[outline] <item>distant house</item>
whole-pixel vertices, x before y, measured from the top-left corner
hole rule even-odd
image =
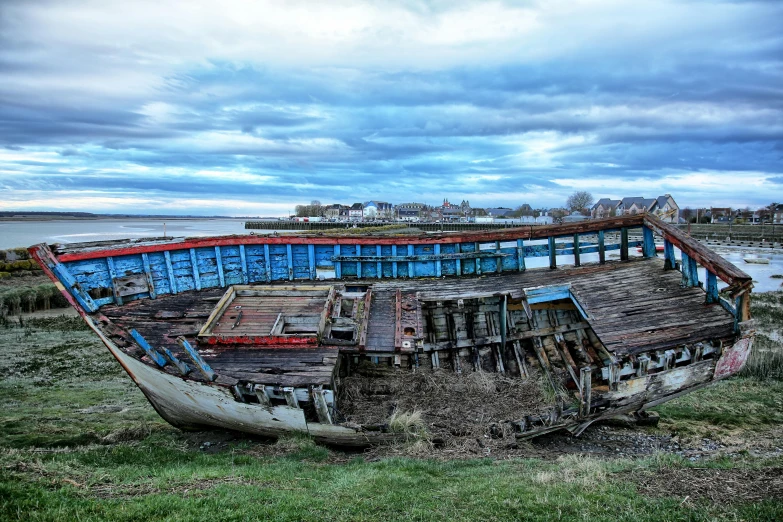
[[[622,200],[614,200],[607,198],[602,198],[596,203],[595,203],[591,209],[591,217],[594,219],[599,219],[607,217],[614,217],[617,213],[617,208],[621,201]]]
[[[501,207],[502,208],[486,208],[485,211],[487,216],[497,218],[505,218],[510,217],[515,211],[509,208],[505,208]]]
[[[777,224],[783,224],[783,204],[776,204],[772,209],[772,223]]]
[[[680,213],[680,208],[669,193],[656,198],[655,202],[648,211],[654,214],[665,222],[672,223],[679,223]]]
[[[390,203],[379,201],[370,201],[363,204],[363,219],[391,219],[393,216],[393,207]]]
[[[422,213],[426,206],[422,203],[413,203],[408,203],[398,204],[395,208],[395,212],[399,220],[417,222],[422,218]]]
[[[597,219],[608,217],[626,215],[633,215],[643,213],[651,213],[656,215],[667,222],[674,223],[679,222],[679,207],[669,193],[665,195],[650,199],[642,197],[625,197],[620,200],[613,200],[609,198],[601,198],[591,209],[591,217]]]
[[[344,215],[347,217],[347,211],[349,207],[344,205],[336,204],[325,206],[324,217],[328,219],[335,220],[340,219],[342,211],[346,211]]]
[[[562,219],[562,223],[571,223],[583,221],[589,218],[578,211],[574,211],[569,215],[564,216]]]
[[[363,217],[363,207],[362,203],[354,203],[349,210],[349,219],[352,221],[361,221]]]

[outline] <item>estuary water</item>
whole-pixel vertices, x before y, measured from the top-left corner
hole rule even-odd
[[[185,237],[242,234],[248,234],[244,227],[245,219],[138,219],[57,220],[37,221],[0,221],[0,250],[18,247],[25,247],[39,243],[77,243],[104,240],[156,237]],[[783,274],[783,250],[759,250],[739,248],[731,249],[722,247],[716,252],[754,278],[754,291],[761,292],[781,289],[782,280],[771,276]],[[744,263],[745,256],[756,256],[770,258],[769,265]],[[548,258],[527,259],[527,267],[548,266]],[[597,254],[584,254],[581,260],[586,263],[597,261]],[[558,263],[573,264],[573,256],[558,256]],[[607,259],[619,258],[619,253],[611,250]],[[704,269],[700,269],[700,280],[705,281]],[[638,255],[632,248],[631,255]],[[275,232],[270,230],[262,233]]]
[[[184,237],[241,234],[247,233],[244,227],[245,220],[241,219],[94,219],[96,220],[0,221],[0,250],[18,247],[25,247],[39,243],[76,243],[105,240],[130,239],[153,237]]]

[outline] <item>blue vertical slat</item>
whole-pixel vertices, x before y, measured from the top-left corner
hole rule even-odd
[[[66,268],[63,264],[60,263],[50,264],[49,265],[52,270],[58,277],[60,281],[66,288],[69,292],[84,309],[90,312],[94,312],[98,307],[91,297],[85,292],[80,289],[74,277]]]
[[[315,246],[312,244],[308,244],[308,256],[309,272],[309,276],[311,280],[315,280],[316,278],[315,250]]]
[[[192,265],[192,271],[196,290],[201,290],[201,284],[197,261],[197,257],[195,249],[191,247],[190,252],[190,257]]]
[[[408,277],[411,278],[415,276],[414,263],[413,261],[408,261]],[[414,255],[414,246],[410,244],[408,245],[407,245],[408,253],[409,257]]]
[[[269,244],[264,244],[264,252],[265,272],[266,281],[271,283],[272,277],[272,271],[271,264],[270,249]]]
[[[656,254],[653,231],[650,228],[645,226],[643,229],[643,256],[646,258],[656,257]]]
[[[294,270],[293,259],[292,246],[290,243],[286,245],[287,264],[288,272],[288,279],[293,281],[294,277]]]
[[[439,258],[436,261],[436,277],[441,277],[442,275],[442,262]],[[441,251],[441,246],[438,242],[434,246],[434,255],[439,256]]]
[[[580,257],[580,253],[579,234],[573,234],[573,248],[574,262],[574,266],[580,266],[581,264]]]
[[[109,256],[106,259],[109,273],[111,280],[112,285],[112,289],[114,293],[114,299],[116,304],[120,305],[124,304],[122,298],[116,292],[114,280],[117,278],[117,275],[113,258]]]
[[[599,230],[597,236],[598,234],[598,244],[599,264],[605,264],[605,243],[604,230]]]
[[[481,259],[482,258],[478,257],[475,260],[475,266],[476,270],[475,271],[476,275],[481,275]],[[478,242],[474,243],[474,252],[479,253],[480,251],[480,245]]]
[[[219,283],[221,287],[225,287],[225,281],[223,264],[222,259],[221,246],[215,246],[216,262],[218,273]]]
[[[341,279],[341,261],[335,261],[335,276],[337,279]],[[341,248],[339,244],[335,245],[334,246],[334,255],[339,257]]]
[[[357,278],[361,278],[362,276],[362,263],[359,261],[357,261],[356,264]],[[361,245],[356,245],[356,253],[357,257],[362,255],[361,249]]]
[[[462,273],[461,261],[458,257],[456,260],[456,264],[455,268],[457,277],[462,275]],[[459,243],[455,243],[455,254],[459,254],[461,250],[461,244]]]
[[[526,268],[525,263],[525,255],[524,244],[523,239],[518,239],[517,242],[518,269],[518,270],[523,272]]]
[[[673,244],[667,239],[664,239],[664,259],[665,257],[664,268],[666,270],[671,270],[676,269],[676,261]]]
[[[177,283],[174,274],[170,251],[166,250],[164,254],[168,275],[171,291],[172,294],[177,294],[178,290]]]
[[[717,278],[716,274],[708,270],[707,269],[706,292],[706,303],[710,304],[719,302],[719,295],[718,291]]]
[[[142,253],[142,260],[145,273],[147,275],[149,290],[149,294],[151,299],[156,299],[156,291],[154,285],[148,253]]]
[[[556,251],[555,238],[551,236],[548,239],[548,249],[549,253],[550,269],[555,269],[557,265],[556,264]]]
[[[239,248],[240,257],[242,274],[242,279],[244,284],[249,284],[249,279],[247,263],[245,249],[245,245],[240,245]]]
[[[382,268],[382,262],[378,260],[377,265],[377,276],[379,279],[383,277]],[[382,249],[380,245],[376,245],[376,252],[379,259],[382,253]]]
[[[399,262],[395,261],[392,264],[392,272],[393,278],[397,278],[398,274],[398,263]],[[397,247],[396,245],[392,245],[392,256],[397,256]]]
[[[166,359],[161,355],[153,348],[149,344],[135,329],[131,329],[129,332],[134,339],[137,343],[144,351],[150,359],[154,361],[158,366],[163,367],[167,364]]]

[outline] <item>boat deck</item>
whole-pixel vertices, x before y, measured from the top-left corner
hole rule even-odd
[[[664,271],[663,260],[651,258],[554,269],[538,269],[473,278],[454,278],[421,280],[359,280],[352,284],[372,285],[372,296],[366,330],[357,344],[343,346],[293,345],[264,346],[255,344],[201,344],[199,352],[219,376],[218,383],[230,384],[242,381],[284,386],[330,385],[339,352],[392,352],[399,351],[400,325],[400,299],[409,299],[413,293],[430,300],[485,295],[506,291],[513,298],[522,296],[525,289],[543,286],[570,284],[570,290],[587,315],[587,322],[608,351],[618,354],[634,354],[643,351],[665,349],[702,340],[731,338],[734,334],[734,317],[719,305],[705,305],[705,292],[697,287],[681,286],[681,272],[674,270]],[[136,329],[153,346],[167,348],[176,355],[183,355],[175,339],[182,335],[195,346],[198,334],[226,290],[219,288],[135,301],[122,306],[104,306],[100,312],[124,330]],[[274,302],[275,310],[266,310],[263,315],[265,331],[278,314],[306,309],[309,313],[317,313],[324,301],[311,299],[306,302],[278,300]],[[107,330],[118,341],[122,340],[121,334]]]

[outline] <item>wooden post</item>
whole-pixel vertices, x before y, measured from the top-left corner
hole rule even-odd
[[[145,273],[147,277],[150,297],[152,299],[156,299],[156,291],[154,287],[154,284],[151,269],[149,258],[147,253],[142,253],[142,259]]]
[[[412,261],[408,261],[408,277],[412,279],[415,275],[415,271],[414,262]],[[408,256],[413,256],[414,254],[414,245],[410,244],[408,246],[407,244],[408,252]]]
[[[266,281],[271,283],[272,279],[271,257],[269,244],[264,244],[264,257],[265,267]]]
[[[556,256],[555,239],[552,235],[548,239],[548,247],[549,253],[550,269],[556,269]]]
[[[336,261],[334,262],[335,274],[335,278],[337,279],[341,279],[342,275],[341,274],[341,261]],[[341,248],[339,244],[335,245],[334,246],[334,253],[335,257],[340,256],[340,250]]]
[[[381,278],[383,277],[383,271],[382,262],[378,260],[376,268],[376,277],[380,279]],[[382,249],[381,245],[376,245],[376,254],[379,259],[381,258],[382,253]]]
[[[698,286],[698,274],[696,261],[683,251],[682,254],[682,264],[681,268],[682,274],[682,286],[689,287],[693,287]]]
[[[398,261],[395,260],[392,264],[392,277],[397,279],[398,275]],[[397,254],[397,245],[392,245],[391,248],[392,257],[396,258]]]
[[[287,243],[286,247],[287,259],[288,275],[288,279],[292,281],[294,278],[294,269],[293,260],[292,245]]]
[[[476,257],[475,262],[475,274],[477,275],[481,275],[481,259],[480,257]],[[474,252],[479,253],[480,251],[480,245],[478,242],[474,243]]]
[[[629,257],[628,248],[628,229],[624,227],[621,230],[621,249],[620,247],[621,260],[627,261]]]
[[[113,258],[109,256],[106,259],[109,274],[112,281],[112,289],[114,300],[117,305],[122,305],[123,303],[122,297],[119,294],[114,281],[117,277],[116,271]]]
[[[225,287],[225,279],[222,259],[221,246],[215,246],[216,262],[216,266],[217,268],[220,287]]]
[[[178,294],[177,282],[174,273],[170,252],[167,249],[164,254],[170,286],[170,290],[172,294]]]
[[[217,375],[203,359],[199,353],[191,346],[185,338],[180,336],[177,339],[178,344],[183,348],[194,363],[208,381],[211,382],[217,378]]]
[[[524,244],[523,239],[518,239],[517,242],[518,267],[518,271],[523,271],[526,269],[525,264],[525,255]]]
[[[441,277],[442,275],[442,261],[439,257],[436,261],[436,277]],[[434,255],[439,256],[440,256],[441,250],[441,245],[437,242],[434,246]]]
[[[455,265],[456,275],[461,277],[462,273],[461,261],[458,257],[455,261]],[[461,252],[461,244],[459,243],[455,243],[454,245],[455,249],[455,253],[458,254]]]
[[[643,232],[643,256],[646,258],[656,257],[656,254],[653,231],[649,227],[645,226],[642,228]]]
[[[605,264],[605,243],[604,230],[599,230],[597,236],[598,234],[598,244],[599,264]]]
[[[500,333],[501,339],[500,352],[501,354],[505,351],[507,334],[507,303],[508,295],[504,293],[500,300],[499,306],[500,322]]]
[[[308,255],[309,277],[312,281],[316,279],[316,271],[315,250],[315,246],[312,244],[308,245]]]
[[[201,286],[200,275],[198,267],[197,256],[195,248],[190,248],[190,257],[192,265],[192,272],[194,280],[194,283],[196,290],[201,290]]]
[[[241,263],[242,279],[244,284],[249,284],[249,277],[247,263],[245,248],[244,243],[239,246],[240,259]]]
[[[573,236],[574,266],[581,266],[580,257],[579,234],[574,234]]]
[[[582,393],[582,398],[580,406],[580,416],[586,417],[590,414],[591,404],[591,397],[592,381],[591,368],[588,366],[580,368],[580,378]]]
[[[706,292],[706,304],[718,303],[719,298],[717,280],[717,275],[707,269]]]
[[[356,267],[357,273],[356,275],[357,279],[362,277],[362,265],[361,261],[357,261],[356,263]],[[359,244],[360,245],[356,245],[356,253],[357,257],[362,255],[361,250],[361,245]]]
[[[676,269],[676,260],[674,252],[674,246],[668,239],[664,238],[664,256],[665,260],[664,265],[664,270],[672,270]]]
[[[133,338],[137,343],[144,351],[148,357],[160,367],[164,367],[167,363],[166,359],[153,348],[151,346],[142,335],[138,333],[135,329],[131,329],[129,332]]]
[[[332,424],[332,419],[328,407],[325,395],[325,391],[320,386],[312,389],[312,396],[318,418],[321,424]]]

